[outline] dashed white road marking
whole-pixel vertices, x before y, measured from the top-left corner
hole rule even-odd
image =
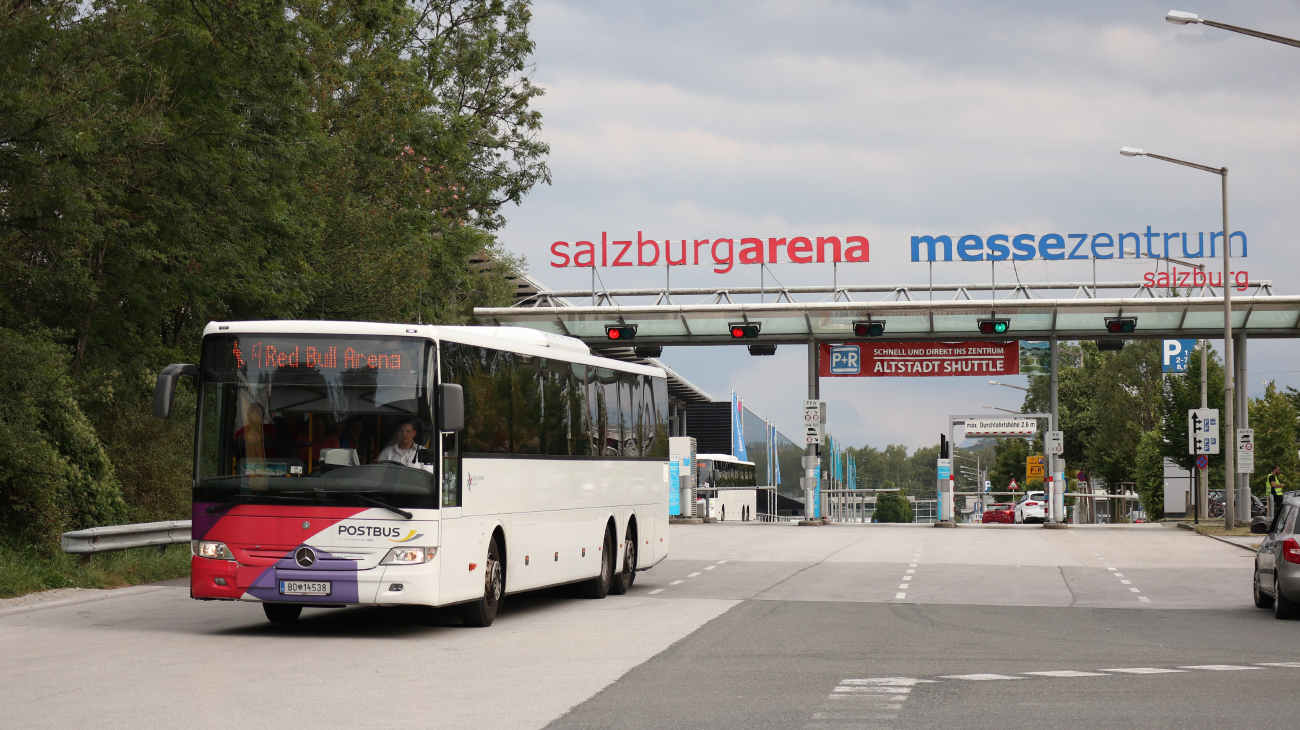
[[[912,569],[907,569],[906,572],[908,574],[914,574],[916,570]]]
[[[705,566],[704,570],[712,570],[716,568],[717,566],[715,565]]]
[[[1230,671],[1258,669],[1261,667],[1255,666],[1229,665],[1224,664],[1213,664],[1209,665],[1193,665],[1180,667],[1184,669],[1195,669],[1213,671]]]
[[[909,575],[905,575],[901,580],[908,581],[912,580],[913,576]]]
[[[1127,580],[1120,580],[1121,584],[1127,585],[1131,585],[1131,581]]]
[[[1288,668],[1300,668],[1300,662],[1269,662],[1265,663],[1257,663],[1261,666]]]
[[[821,710],[813,713],[807,728],[866,727],[864,721],[895,719],[917,683],[932,683],[936,681],[906,677],[877,677],[873,678],[844,679],[834,688],[823,704]]]
[[[1130,587],[1128,591],[1135,593],[1140,593],[1139,589],[1134,587]]]
[[[670,585],[678,585],[684,582],[684,579],[680,579],[671,582]]]
[[[1139,596],[1138,599],[1141,602],[1145,603],[1149,603],[1150,601],[1149,597],[1143,596]]]
[[[719,565],[729,562],[728,560],[721,560],[717,561],[718,566]]]
[[[648,592],[649,595],[653,595],[657,594],[661,592],[666,589],[660,588],[656,589],[654,589]]]
[[[696,577],[700,575],[702,573],[698,572],[696,572],[688,575],[687,577],[690,578]]]
[[[911,563],[913,564],[909,564],[910,569],[911,568],[913,568],[917,567],[917,565],[916,563]]]
[[[909,584],[900,584],[898,588],[905,591],[908,587]]]
[[[900,593],[896,593],[895,599],[902,599],[906,598],[906,593],[904,592],[898,592]]]
[[[941,678],[950,679],[956,679],[970,681],[988,681],[1011,680],[1019,680],[1026,677],[986,673],[977,673],[979,674],[955,675],[945,675]]]
[[[1023,674],[1029,675],[1051,677],[1078,677],[1101,676],[1110,676],[1100,672],[1092,672],[1069,670],[1056,670],[1054,671],[1047,671],[1025,672]]]
[[[1100,671],[1115,673],[1138,674],[1182,673],[1186,670],[1178,669],[1159,668],[1147,667],[1135,667],[1133,668],[1119,668],[1105,669]]]

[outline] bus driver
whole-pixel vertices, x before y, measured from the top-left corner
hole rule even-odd
[[[399,422],[395,435],[396,441],[382,450],[377,461],[391,461],[416,468],[422,467],[418,460],[419,447],[415,443],[416,429],[412,420],[406,419]]]

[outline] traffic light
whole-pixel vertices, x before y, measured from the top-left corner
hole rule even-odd
[[[1136,318],[1121,317],[1105,318],[1106,329],[1110,334],[1123,334],[1135,332],[1137,322]]]
[[[979,320],[978,325],[980,333],[986,335],[995,335],[1007,333],[1009,329],[1009,320],[1003,319],[991,319],[987,320]]]
[[[759,323],[747,322],[740,322],[729,324],[730,335],[732,339],[752,339],[758,337],[761,326]]]
[[[867,321],[863,322],[853,322],[854,335],[858,337],[878,337],[883,336],[885,329],[885,322]]]
[[[608,340],[622,341],[630,340],[635,337],[637,330],[637,325],[611,325],[605,327]]]

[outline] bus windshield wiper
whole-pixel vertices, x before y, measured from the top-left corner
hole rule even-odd
[[[310,493],[322,496],[341,496],[354,497],[360,500],[395,513],[407,519],[413,519],[414,515],[410,512],[386,503],[363,495],[355,492],[328,492],[324,490],[316,489],[309,492],[306,490],[293,490],[293,493]]]

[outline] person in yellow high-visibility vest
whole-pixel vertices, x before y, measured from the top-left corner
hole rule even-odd
[[[1275,516],[1280,510],[1282,503],[1285,487],[1280,478],[1280,466],[1274,466],[1271,473],[1266,477],[1266,493],[1272,497]]]

